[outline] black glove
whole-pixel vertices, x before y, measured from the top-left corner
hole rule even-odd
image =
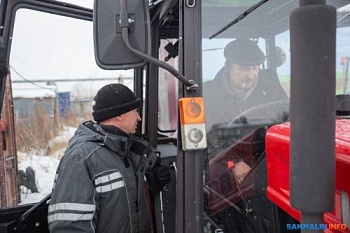
[[[161,160],[158,156],[157,159],[153,167],[151,167],[147,168],[146,173],[146,177],[150,187],[150,191],[151,195],[154,195],[162,190],[165,185],[170,183],[171,178],[170,169],[168,166],[160,164]]]

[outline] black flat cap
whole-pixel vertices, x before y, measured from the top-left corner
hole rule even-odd
[[[240,65],[249,66],[258,65],[262,64],[265,60],[265,56],[264,54],[257,44],[257,43],[249,39],[244,39],[240,38],[230,42],[226,46],[224,50],[224,55],[226,59],[227,60]]]

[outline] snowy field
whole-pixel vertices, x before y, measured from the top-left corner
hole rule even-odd
[[[49,155],[44,155],[40,152],[35,153],[29,155],[25,153],[18,152],[18,161],[19,159],[18,169],[25,171],[28,166],[33,168],[35,172],[36,184],[40,193],[33,193],[25,187],[21,185],[21,203],[19,204],[24,204],[38,202],[50,193],[51,193],[52,185],[54,180],[56,169],[59,163],[59,160],[63,155],[65,148],[63,148]],[[62,142],[68,142],[71,137],[75,132],[76,128],[71,128],[66,127],[61,135],[57,137],[49,143]]]

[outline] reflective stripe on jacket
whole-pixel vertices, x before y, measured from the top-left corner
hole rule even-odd
[[[144,178],[145,168],[150,161],[152,156],[138,155],[129,150],[134,139],[123,136],[108,134],[98,125],[91,122],[82,123],[73,136],[57,169],[49,208],[48,219],[50,232],[57,233],[78,232],[117,233],[152,233],[152,225],[148,188]]]

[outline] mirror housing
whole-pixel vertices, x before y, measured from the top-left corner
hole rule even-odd
[[[147,61],[131,52],[126,46],[123,40],[120,19],[120,14],[128,14],[128,35],[130,44],[134,49],[139,51],[142,53],[150,55],[151,48],[150,43],[150,29],[149,10],[146,0],[95,0],[94,4],[93,19],[93,30],[94,44],[95,58],[97,65],[103,69],[110,70],[122,70],[145,66]],[[126,11],[122,11],[121,3],[127,4]]]
[[[276,55],[276,66],[279,67],[281,66],[285,63],[286,59],[286,54],[285,52],[281,47],[277,46],[275,47]]]

